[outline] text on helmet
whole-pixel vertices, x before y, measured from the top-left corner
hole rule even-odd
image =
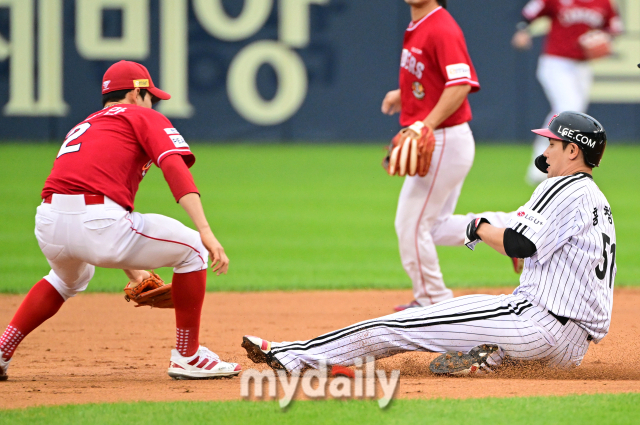
[[[563,137],[565,137],[580,143],[588,146],[592,148],[595,147],[595,141],[591,139],[585,135],[575,130],[564,127],[560,125],[556,131]]]

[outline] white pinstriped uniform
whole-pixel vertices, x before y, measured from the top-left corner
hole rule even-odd
[[[552,178],[539,185],[531,199],[519,212],[525,212],[524,216],[514,215],[510,223],[512,228],[530,239],[538,247],[535,255],[525,260],[525,268],[515,293],[524,295],[533,302],[544,307],[558,315],[569,318],[588,331],[597,344],[606,334],[610,325],[613,297],[613,285],[617,269],[615,264],[616,238],[613,219],[608,201],[588,174],[580,173],[576,175]],[[544,220],[544,226],[526,225],[531,222],[525,218],[532,211]]]
[[[550,366],[567,367],[579,365],[587,351],[590,339],[599,342],[606,334],[610,324],[615,266],[615,232],[609,204],[589,175],[581,173],[575,175],[548,179],[537,188],[529,202],[520,208],[510,223],[511,227],[527,236],[539,249],[526,262],[520,285],[511,295],[473,295],[455,298],[426,307],[409,309],[383,317],[361,322],[307,341],[272,343],[272,353],[290,371],[308,366],[317,367],[321,360],[331,364],[352,365],[355,358],[370,355],[380,358],[407,351],[427,351],[432,352],[465,351],[484,343],[498,344],[502,350],[494,363],[499,363],[505,354],[513,359],[546,361]],[[594,220],[594,207],[599,219]]]

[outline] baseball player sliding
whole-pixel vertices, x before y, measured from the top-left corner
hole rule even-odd
[[[623,26],[612,0],[529,0],[522,11],[523,20],[517,24],[517,30],[512,39],[513,46],[518,49],[530,49],[532,42],[528,27],[530,23],[542,17],[548,17],[551,21],[551,29],[545,41],[544,47],[538,63],[537,77],[544,90],[551,107],[551,111],[543,123],[547,124],[553,115],[566,110],[586,112],[589,104],[589,94],[593,77],[588,61],[609,55],[611,51],[611,37],[623,32]],[[532,164],[528,168],[526,179],[531,185],[536,185],[547,177]],[[546,138],[537,136],[533,146],[533,158],[539,156],[546,148]]]
[[[104,75],[102,86],[103,109],[91,115],[72,129],[66,136],[42,191],[42,204],[37,208],[35,234],[41,249],[51,267],[50,273],[32,287],[0,339],[0,380],[6,380],[8,367],[16,348],[27,335],[56,313],[66,300],[85,290],[93,275],[96,266],[123,269],[131,281],[127,287],[149,280],[151,274],[143,269],[174,267],[172,301],[175,308],[177,342],[170,359],[169,375],[176,379],[199,379],[238,375],[241,369],[239,365],[222,361],[217,355],[199,344],[200,316],[205,293],[208,258],[212,256],[212,268],[219,275],[227,272],[229,261],[221,245],[212,232],[204,213],[198,191],[188,167],[194,164],[195,158],[187,143],[166,117],[152,109],[153,104],[170,98],[169,94],[155,87],[147,69],[139,63],[120,61],[109,68]],[[161,169],[175,199],[186,211],[198,230],[194,231],[175,220],[161,215],[133,213],[135,196],[140,182],[153,163]]]
[[[274,343],[252,336],[245,336],[242,343],[250,360],[269,364],[272,368],[293,371],[319,366],[321,361],[331,365],[353,365],[356,358],[370,356],[381,358],[408,351],[423,351],[445,353],[431,362],[430,369],[433,373],[454,374],[483,373],[499,365],[506,356],[518,360],[540,360],[551,366],[564,368],[579,365],[588,349],[590,341],[597,343],[608,333],[611,317],[613,289],[616,272],[616,238],[611,206],[594,181],[591,170],[600,163],[606,144],[606,134],[600,123],[590,116],[575,112],[563,112],[552,120],[548,127],[533,132],[548,139],[548,146],[535,165],[550,177],[539,185],[528,202],[517,210],[507,227],[500,227],[482,218],[476,218],[468,224],[465,232],[469,248],[482,241],[503,254],[526,259],[519,285],[511,295],[474,295],[459,297],[422,308],[413,308],[379,318],[365,321],[304,341]]]
[[[412,21],[406,30],[400,64],[399,88],[387,93],[382,104],[382,112],[391,115],[400,112],[400,123],[404,128],[393,141],[385,167],[390,174],[407,175],[400,194],[395,221],[402,265],[412,281],[414,301],[395,307],[395,311],[430,305],[452,298],[452,291],[445,286],[438,259],[436,245],[462,245],[463,239],[458,229],[465,226],[467,221],[457,222],[453,215],[464,180],[472,165],[475,151],[474,139],[468,123],[472,117],[467,95],[480,89],[476,73],[468,53],[462,30],[445,8],[447,2],[440,0],[404,0],[410,5]],[[486,213],[494,223],[506,224],[507,216],[499,213]],[[406,160],[413,154],[413,160],[405,167]]]

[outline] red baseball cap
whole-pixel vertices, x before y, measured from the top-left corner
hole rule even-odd
[[[112,65],[105,73],[102,82],[102,94],[120,90],[140,88],[145,89],[154,96],[163,100],[171,99],[171,95],[156,87],[155,86],[146,67],[136,62],[122,60]]]

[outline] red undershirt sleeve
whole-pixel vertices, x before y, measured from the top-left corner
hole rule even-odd
[[[170,154],[161,160],[160,167],[173,195],[177,203],[185,195],[189,193],[199,193],[191,174],[181,155],[175,154]]]

